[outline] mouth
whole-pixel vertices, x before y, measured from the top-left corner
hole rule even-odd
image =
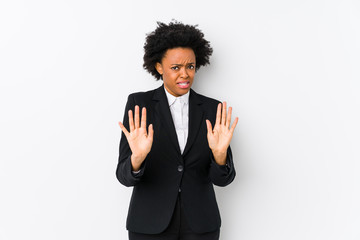
[[[176,84],[181,88],[186,89],[184,88],[189,88],[190,84],[190,82],[188,81],[184,82],[180,82]]]

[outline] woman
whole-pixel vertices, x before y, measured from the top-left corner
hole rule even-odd
[[[195,26],[187,25],[177,22],[172,22],[168,24],[159,23],[156,29],[147,36],[145,45],[144,68],[157,79],[162,79],[164,85],[154,90],[130,94],[126,106],[123,123],[118,122],[123,133],[120,141],[119,158],[116,174],[119,181],[126,186],[134,186],[127,219],[127,226],[130,240],[151,239],[181,239],[186,240],[219,239],[221,220],[214,192],[213,185],[226,186],[233,181],[235,174],[230,146],[229,146],[238,118],[236,118],[231,126],[231,106],[228,110],[225,102],[221,103],[216,100],[200,95],[191,89],[196,70],[205,65],[209,64],[209,58],[212,53],[212,49],[208,41],[204,39],[204,34]]]

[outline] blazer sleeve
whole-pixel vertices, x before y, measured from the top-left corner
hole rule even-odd
[[[209,153],[212,155],[210,156],[211,160],[210,170],[209,172],[210,178],[214,185],[221,186],[221,187],[229,185],[234,179],[236,174],[233,162],[231,149],[229,145],[229,147],[227,151],[226,165],[218,165],[216,162],[212,153]]]
[[[116,171],[116,176],[120,183],[128,187],[136,185],[136,183],[140,181],[142,176],[144,172],[144,163],[141,167],[139,173],[133,173],[131,162],[131,157],[132,153],[127,140],[125,134],[122,132],[120,141],[118,163]],[[131,93],[128,98],[125,110],[123,121],[123,125],[129,130],[129,124],[128,111],[133,110],[134,112],[135,102],[134,97]]]

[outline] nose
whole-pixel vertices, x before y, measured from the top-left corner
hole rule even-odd
[[[185,79],[189,77],[189,76],[187,72],[186,68],[182,68],[181,73],[181,77]]]

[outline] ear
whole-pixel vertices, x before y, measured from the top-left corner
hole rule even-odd
[[[157,62],[155,65],[156,70],[157,70],[160,75],[163,75],[163,68],[161,63]]]

